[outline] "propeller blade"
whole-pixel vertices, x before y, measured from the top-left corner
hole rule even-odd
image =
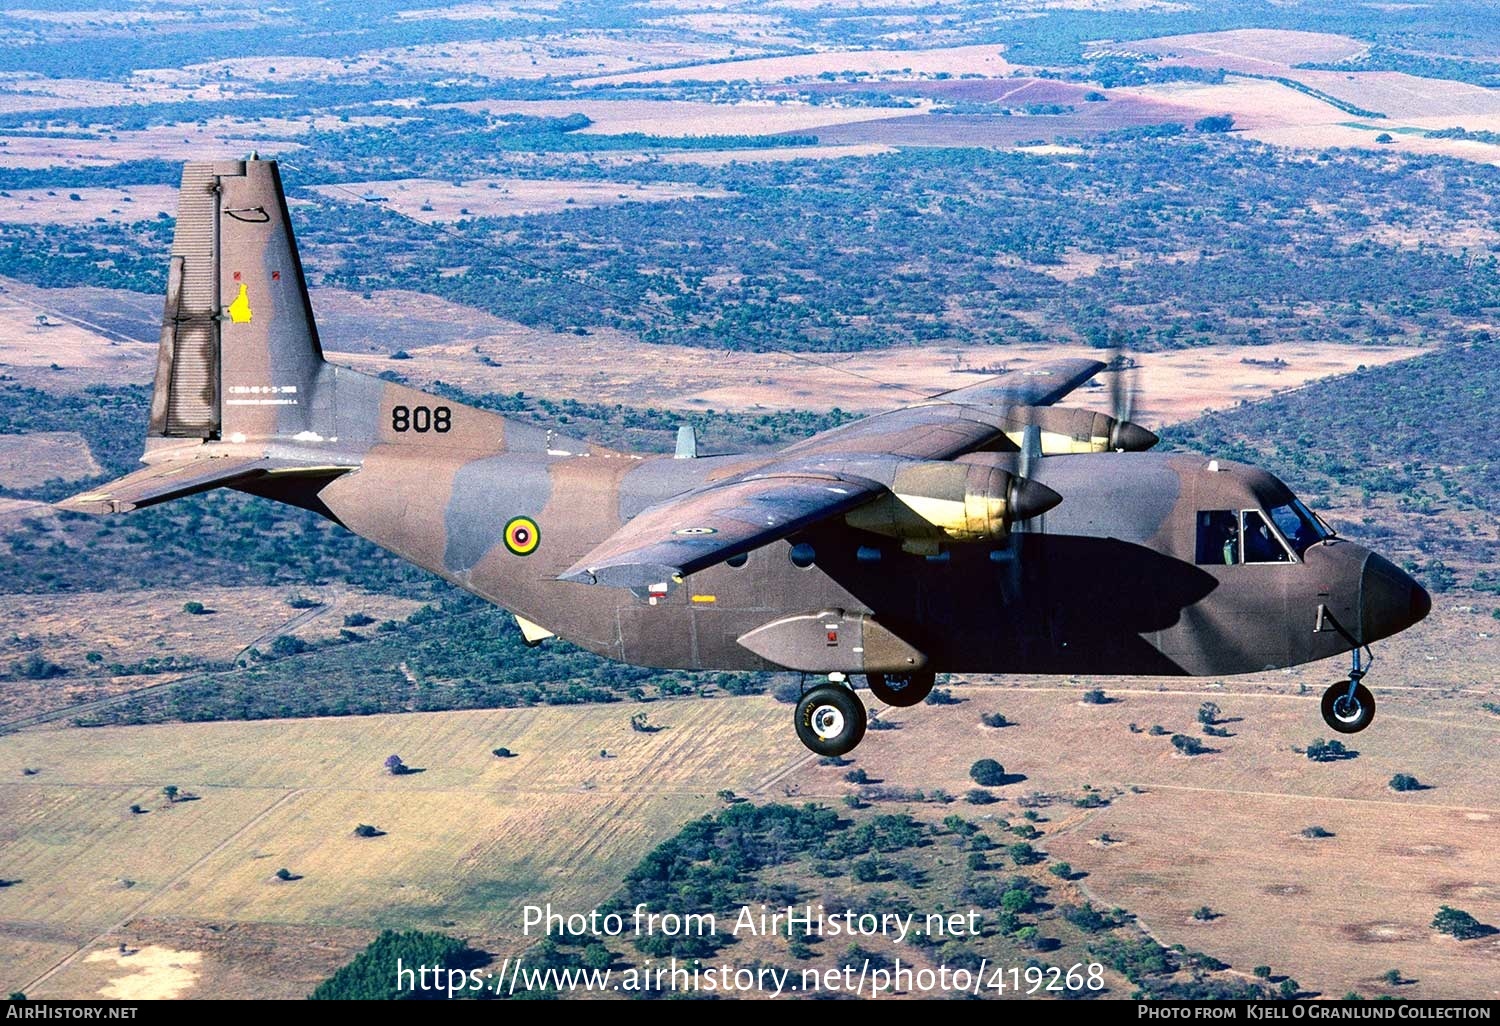
[[[1021,478],[1025,479],[1030,477],[1034,460],[1042,455],[1040,426],[1033,424],[1025,426],[1022,435],[1018,471]]]

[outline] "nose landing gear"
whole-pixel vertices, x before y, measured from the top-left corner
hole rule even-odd
[[[1371,692],[1361,683],[1374,661],[1373,653],[1369,653],[1368,663],[1362,663],[1361,650],[1357,647],[1352,654],[1352,665],[1348,679],[1334,684],[1322,695],[1321,708],[1323,717],[1330,728],[1339,733],[1352,734],[1364,730],[1372,722],[1375,712],[1375,701]]]

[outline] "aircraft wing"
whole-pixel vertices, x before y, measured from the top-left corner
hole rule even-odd
[[[785,537],[806,526],[857,507],[886,492],[883,485],[863,478],[823,471],[788,469],[707,485],[644,510],[559,576],[561,580],[645,590],[664,584],[663,592],[684,576]]]
[[[805,456],[826,453],[888,454],[916,459],[947,460],[981,448],[1005,432],[998,417],[986,416],[985,407],[1046,406],[1058,401],[1108,366],[1098,360],[1066,359],[1041,364],[1026,371],[1016,371],[938,395],[917,404],[872,416],[816,435],[783,450],[787,455]]]

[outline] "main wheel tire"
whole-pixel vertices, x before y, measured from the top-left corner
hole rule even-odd
[[[1323,695],[1321,705],[1322,714],[1328,726],[1335,731],[1346,734],[1356,733],[1368,727],[1375,715],[1375,701],[1371,692],[1361,683],[1355,685],[1352,700],[1349,693],[1350,682],[1346,680],[1332,685]]]
[[[867,715],[863,702],[849,689],[840,685],[826,684],[814,688],[803,695],[797,704],[795,722],[797,734],[806,747],[815,753],[827,757],[841,756],[854,749],[863,738],[867,725]]]
[[[891,674],[871,673],[866,675],[869,689],[884,704],[895,707],[909,707],[921,703],[931,692],[935,683],[935,672],[913,672],[904,674]]]

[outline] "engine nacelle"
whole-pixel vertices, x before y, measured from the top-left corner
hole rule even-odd
[[[1008,410],[1005,416],[1005,435],[1018,449],[1023,447],[1025,429],[1033,426],[1038,429],[1041,455],[1108,452],[1119,450],[1135,452],[1148,450],[1160,440],[1155,434],[1131,421],[1122,421],[1103,413],[1079,408],[1055,407],[1018,407]]]
[[[1035,481],[1021,478],[988,463],[908,462],[897,469],[888,487],[891,494],[846,513],[846,521],[851,527],[902,540],[904,550],[924,554],[935,554],[939,543],[987,541],[1005,537],[1013,522],[1035,516],[1059,504],[1061,496]]]

